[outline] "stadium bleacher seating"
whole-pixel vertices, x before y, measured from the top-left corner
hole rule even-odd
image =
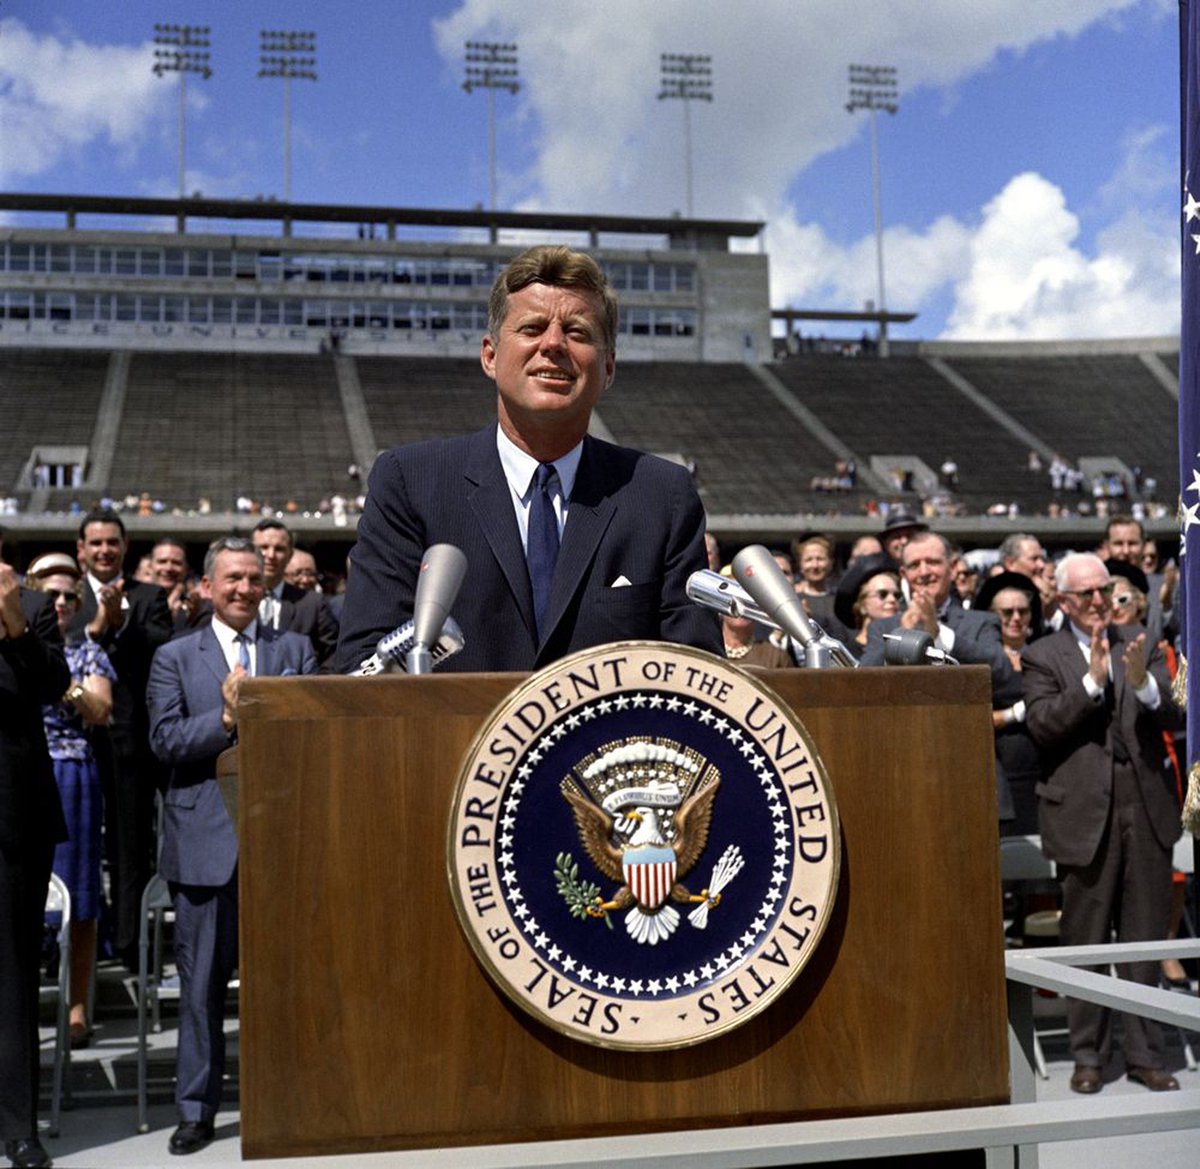
[[[1046,480],[1030,476],[1026,469],[1028,450],[975,404],[964,397],[921,357],[898,357],[887,360],[848,360],[834,356],[819,356],[778,364],[774,371],[797,398],[866,462],[876,455],[916,454],[935,473],[948,457],[957,464],[960,487],[954,494],[975,511],[983,511],[994,502],[1016,500],[1024,510],[1043,508],[1050,494]]]
[[[1116,456],[1157,479],[1160,498],[1171,499],[1177,494],[1177,404],[1134,355],[1079,355],[1058,357],[956,358],[949,363],[981,392],[1071,462],[1089,456]]]
[[[8,494],[35,445],[86,446],[91,440],[104,387],[109,353],[100,351],[8,349],[0,363],[0,415],[3,419],[0,447],[0,495]]]
[[[355,458],[334,359],[327,355],[154,352],[132,353],[109,480],[84,491],[51,492],[49,507],[62,510],[74,499],[87,508],[102,494],[118,499],[145,492],[171,509],[192,510],[203,496],[217,512],[230,510],[242,494],[280,508],[295,499],[303,511],[335,493],[352,496],[360,489],[346,477]],[[833,494],[814,491],[814,480],[833,475],[835,457],[749,368],[739,364],[619,362],[616,380],[600,404],[599,418],[619,443],[692,461],[706,507],[712,516],[861,514],[872,489]],[[816,354],[787,359],[769,367],[782,388],[855,454],[863,471],[873,455],[914,456],[935,472],[948,456],[958,465],[959,485],[953,499],[974,515],[999,502],[1017,501],[1023,514],[1044,514],[1053,497],[1047,474],[1028,471],[1028,446],[967,397],[922,356],[895,356],[885,361]],[[1074,356],[956,355],[943,360],[992,404],[1070,462],[1089,456],[1112,456],[1158,480],[1158,499],[1170,500],[1176,492],[1176,402],[1136,355],[1095,354]],[[7,425],[0,449],[0,487],[16,495],[16,479],[35,445],[87,446],[96,432],[111,355],[104,351],[7,350],[2,366],[0,404]],[[473,359],[351,356],[374,443],[378,449],[477,429],[496,417],[494,391]],[[1162,356],[1167,371],[1177,367],[1177,357]]]
[[[210,498],[216,508],[229,509],[240,494],[282,506],[289,499],[315,499],[347,488],[346,471],[353,456],[332,362],[327,357],[282,355],[147,353],[133,356],[119,440],[113,460],[109,494],[118,497],[145,492],[170,504],[193,506],[200,497]]]
[[[362,357],[356,360],[359,380],[376,442],[380,449],[478,430],[495,418],[495,388],[483,376],[478,360],[463,359]]]
[[[813,476],[832,474],[833,456],[785,409],[743,365],[714,364],[621,363],[613,385],[600,404],[600,413],[618,442],[648,451],[681,454],[696,463],[698,486],[709,514],[790,514],[815,508],[823,512],[831,506],[827,498],[818,504],[810,488]]]

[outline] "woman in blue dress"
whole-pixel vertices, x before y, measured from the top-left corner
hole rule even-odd
[[[28,585],[53,597],[59,628],[64,637],[72,683],[58,703],[42,708],[50,755],[68,827],[68,840],[57,845],[52,870],[67,885],[71,900],[70,1038],[73,1049],[86,1046],[91,1035],[87,1009],[88,992],[95,964],[101,897],[100,877],[102,801],[100,780],[90,738],[91,728],[107,724],[111,712],[114,669],[101,646],[87,638],[71,643],[67,630],[81,603],[81,572],[72,557],[53,552],[35,559],[27,574]]]

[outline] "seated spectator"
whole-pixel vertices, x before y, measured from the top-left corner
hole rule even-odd
[[[851,653],[861,659],[866,647],[870,625],[874,621],[893,617],[899,612],[902,599],[899,577],[890,558],[884,554],[878,553],[852,561],[841,579],[834,600],[834,613],[846,632],[844,640]]]
[[[751,665],[774,669],[794,667],[795,663],[786,649],[781,648],[769,640],[755,640],[756,623],[749,618],[725,616],[721,620],[726,657],[743,665]]]
[[[90,988],[96,959],[98,922],[101,908],[101,844],[102,798],[100,777],[90,738],[91,727],[106,725],[112,712],[114,669],[101,646],[87,637],[69,636],[69,627],[82,603],[81,572],[74,557],[60,552],[40,556],[30,565],[26,580],[31,588],[51,596],[60,633],[64,636],[71,684],[57,704],[44,706],[42,711],[50,757],[68,829],[68,839],[56,845],[52,871],[65,883],[70,895],[70,1044],[73,1049],[87,1047],[92,1031],[87,1013]]]

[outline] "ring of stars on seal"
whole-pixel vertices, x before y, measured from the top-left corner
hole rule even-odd
[[[833,791],[810,737],[795,713],[755,675],[702,651],[657,642],[629,642],[587,650],[549,666],[521,685],[490,715],[462,762],[448,828],[448,861],[452,895],[460,924],[482,968],[505,995],[544,1025],[583,1042],[622,1049],[659,1050],[707,1041],[741,1025],[774,1003],[800,975],[819,943],[832,911],[840,870],[840,835]]]

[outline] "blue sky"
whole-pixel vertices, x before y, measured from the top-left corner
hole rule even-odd
[[[150,73],[155,21],[210,25],[214,76],[189,86],[187,188],[230,198],[282,193],[282,82],[257,79],[260,28],[316,30],[319,82],[293,82],[293,198],[301,200],[465,208],[488,200],[486,98],[461,90],[465,39],[513,40],[520,45],[521,93],[497,95],[500,207],[665,215],[686,206],[681,102],[657,102],[659,53],[711,53],[715,101],[691,105],[697,215],[767,220],[774,306],[857,308],[877,296],[866,113],[845,112],[848,63],[891,64],[899,68],[900,112],[879,119],[888,306],[921,314],[895,336],[971,338],[1145,336],[1178,332],[1178,33],[1176,0],[750,0],[736,7],[709,0],[562,0],[538,6],[509,0],[192,1],[5,0],[0,6],[0,190],[170,195],[177,192],[177,86]]]

